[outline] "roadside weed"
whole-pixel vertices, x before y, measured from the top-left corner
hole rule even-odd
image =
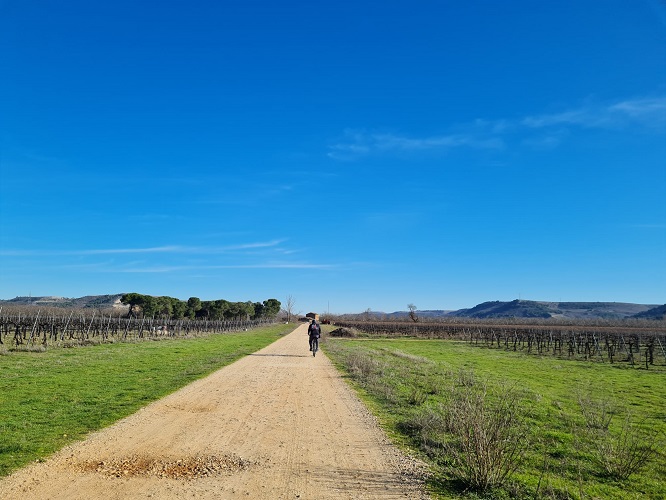
[[[663,411],[666,394],[665,373],[655,370],[627,370],[615,365],[531,356],[497,350],[473,348],[460,341],[400,339],[330,339],[325,350],[340,369],[349,374],[354,385],[390,435],[400,444],[411,448],[432,465],[431,489],[435,498],[666,498],[666,463],[661,438],[666,428]],[[359,358],[364,366],[381,368],[358,369]],[[351,369],[347,359],[353,360],[357,368]]]

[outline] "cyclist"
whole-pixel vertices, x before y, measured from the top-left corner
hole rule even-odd
[[[309,343],[310,349],[308,349],[312,352],[313,348],[312,344],[314,339],[319,339],[321,335],[321,329],[314,318],[308,328]]]

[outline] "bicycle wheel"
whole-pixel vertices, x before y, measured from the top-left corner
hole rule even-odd
[[[318,349],[318,339],[316,338],[314,338],[312,343],[312,347],[313,357],[316,356],[316,353]]]

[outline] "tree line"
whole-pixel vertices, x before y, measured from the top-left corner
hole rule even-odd
[[[129,306],[128,317],[142,317],[172,319],[184,319],[229,320],[237,319],[248,320],[256,320],[276,317],[281,309],[281,302],[273,298],[258,302],[247,301],[243,302],[231,302],[223,299],[208,301],[203,301],[196,297],[191,297],[186,301],[171,297],[165,296],[156,297],[137,293],[127,293],[121,296],[121,303]]]

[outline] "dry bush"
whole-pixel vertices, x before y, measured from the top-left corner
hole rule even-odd
[[[427,393],[422,389],[418,387],[412,387],[409,393],[407,400],[410,405],[419,406],[423,405],[427,399]]]
[[[593,398],[589,391],[587,392],[580,391],[577,396],[580,409],[584,419],[587,429],[594,429],[607,430],[611,422],[614,415],[617,414],[618,409],[617,405],[611,397]]]
[[[448,403],[445,408],[445,423],[448,435],[443,451],[449,461],[448,466],[449,472],[475,490],[484,491],[503,485],[506,481],[520,466],[528,441],[528,429],[520,412],[519,394],[515,390],[505,387],[490,391],[485,383],[470,384],[474,379],[473,374],[466,372],[459,375],[459,383],[452,388]]]
[[[368,354],[358,353],[351,353],[347,358],[346,363],[352,376],[364,382],[369,382],[381,372],[380,367],[380,363]]]
[[[476,375],[473,369],[461,369],[457,372],[451,371],[447,372],[447,378],[451,379],[456,386],[463,387],[475,387],[477,383]]]
[[[435,456],[442,453],[442,437],[446,427],[444,412],[441,407],[431,407],[429,406],[420,408],[411,415],[411,417],[399,424],[399,428],[404,432],[417,440],[421,449],[431,456]]]
[[[647,430],[633,422],[630,415],[627,415],[620,429],[614,432],[607,429],[596,429],[591,431],[591,438],[593,442],[593,454],[595,463],[600,466],[605,473],[612,478],[621,481],[629,479],[632,475],[642,471],[659,456],[660,450],[664,444],[657,432]]]
[[[10,350],[16,352],[20,352],[41,353],[46,352],[46,347],[43,345],[22,345],[14,347]]]
[[[596,461],[603,467],[605,472],[614,479],[625,480],[632,475],[641,471],[658,456],[661,446],[656,438],[655,434],[643,430],[638,426],[632,423],[628,415],[619,432],[613,434],[606,430],[601,430],[598,434],[596,441]]]
[[[583,432],[591,448],[595,463],[611,478],[619,480],[626,480],[632,475],[641,471],[660,454],[660,450],[664,445],[663,438],[658,431],[649,430],[644,422],[640,424],[633,421],[632,414],[628,411],[624,410],[625,417],[621,426],[614,430],[611,425],[613,418],[619,414],[621,409],[620,405],[610,397],[594,398],[589,392],[579,394],[578,399],[580,409],[585,421]]]

